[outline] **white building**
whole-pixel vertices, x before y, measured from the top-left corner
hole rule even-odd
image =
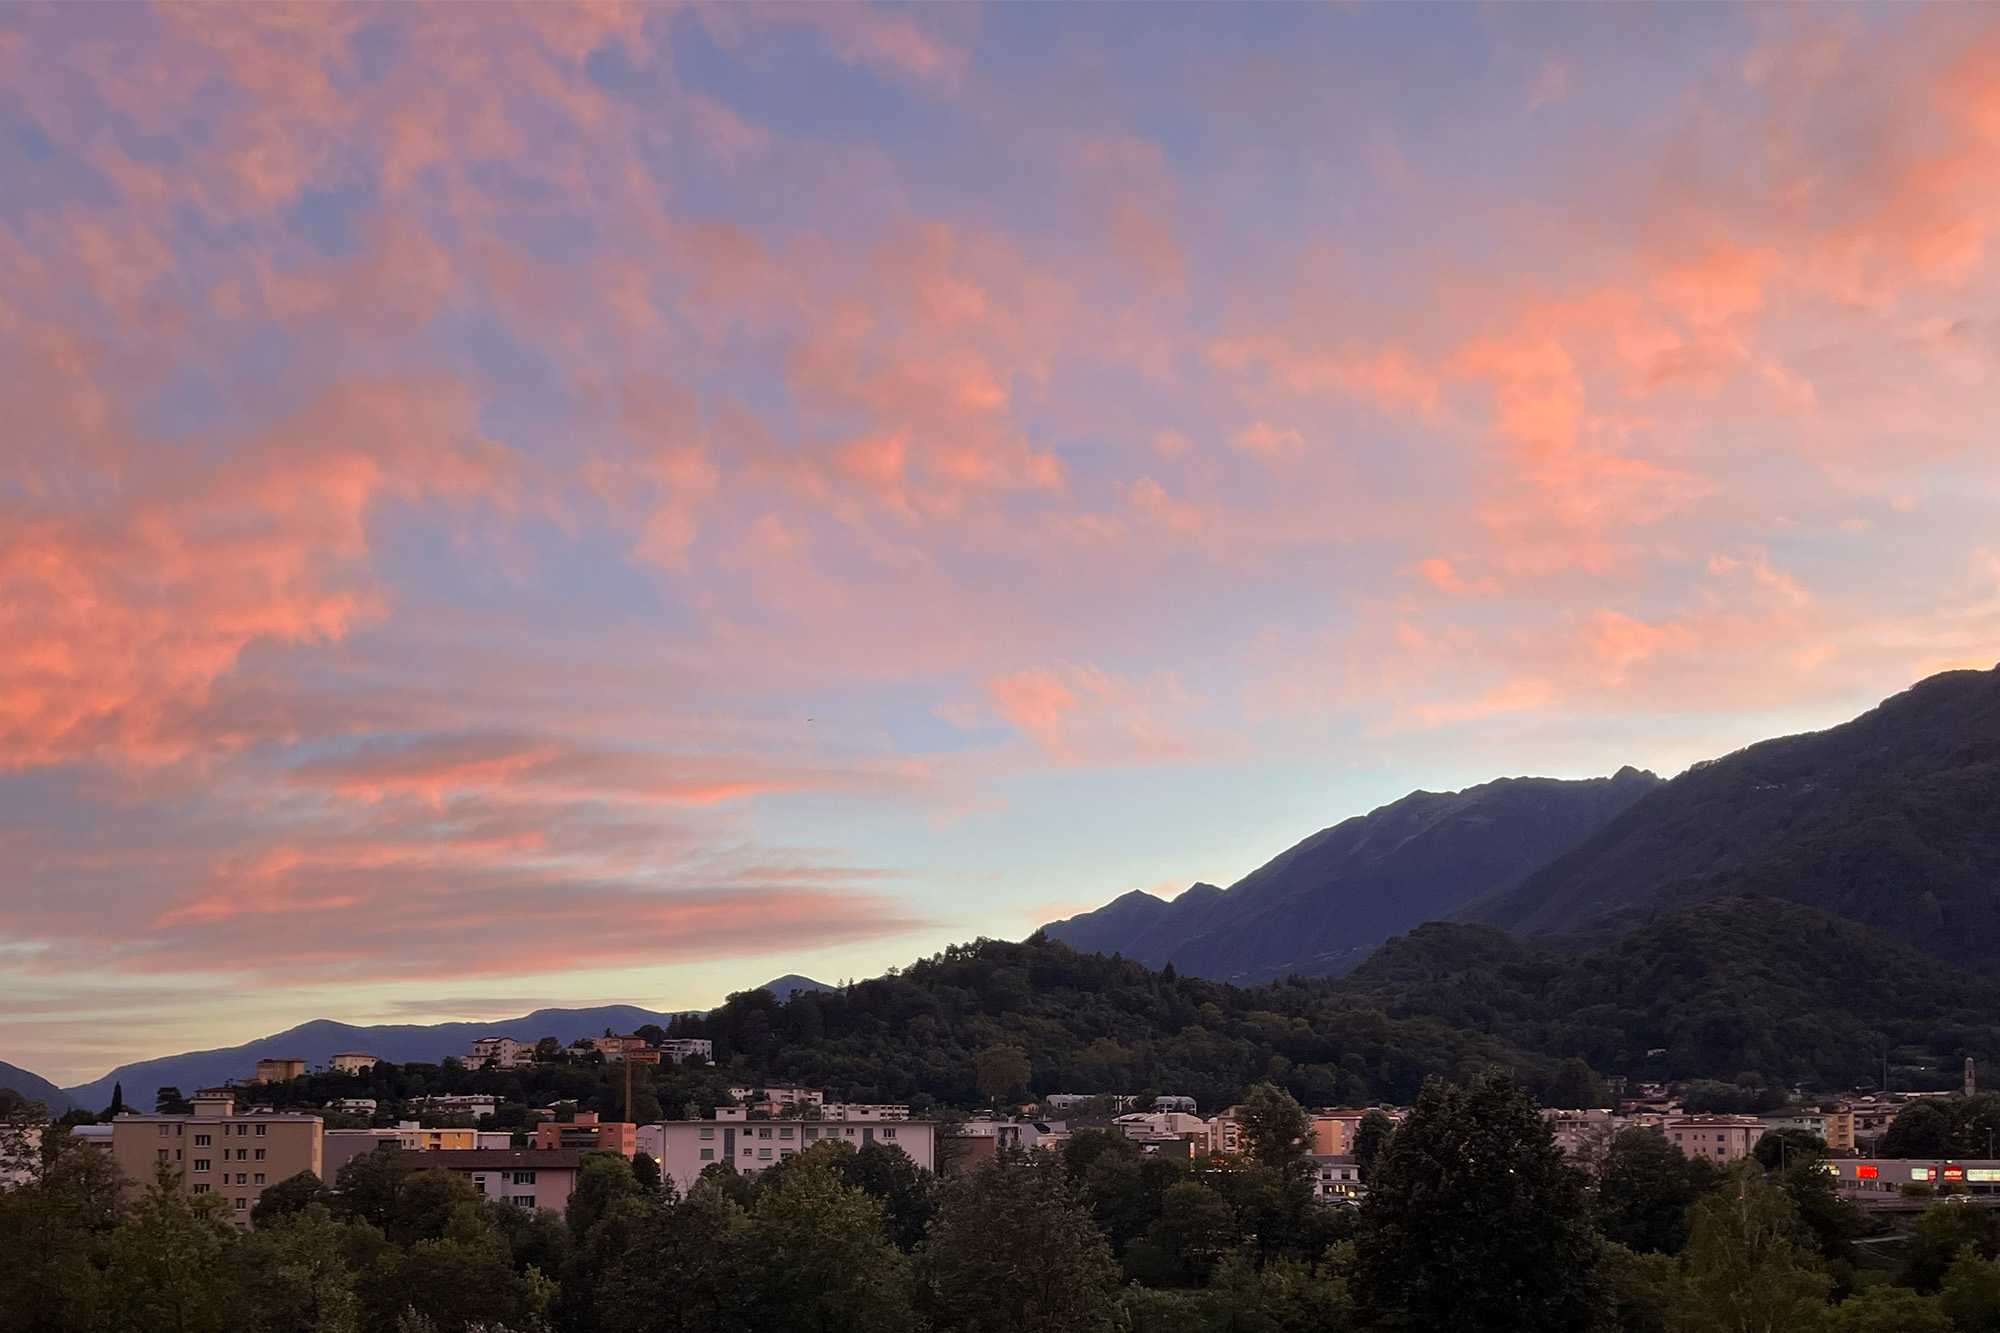
[[[1365,1192],[1365,1187],[1361,1184],[1358,1165],[1351,1155],[1316,1155],[1311,1158],[1313,1166],[1312,1179],[1314,1198],[1323,1202],[1358,1202]]]
[[[1113,1126],[1130,1138],[1186,1138],[1198,1141],[1206,1148],[1210,1135],[1209,1124],[1198,1116],[1180,1112],[1135,1112],[1115,1117]]]
[[[329,1067],[332,1071],[353,1074],[361,1074],[370,1071],[378,1062],[377,1058],[369,1054],[357,1052],[336,1053],[329,1061]]]
[[[975,1138],[991,1138],[996,1140],[996,1149],[1019,1149],[1056,1148],[1070,1139],[1071,1134],[1064,1121],[1043,1122],[1011,1119],[977,1119],[962,1123],[956,1131],[960,1136]]]
[[[466,1062],[468,1068],[477,1069],[485,1067],[490,1060],[498,1068],[512,1068],[534,1064],[534,1045],[522,1043],[508,1036],[488,1036],[473,1041]]]
[[[825,1103],[820,1107],[820,1119],[832,1121],[901,1121],[909,1119],[910,1107],[905,1104]]]
[[[411,1108],[441,1114],[462,1114],[471,1116],[475,1120],[495,1115],[499,1099],[489,1094],[434,1094],[410,1099],[408,1104]]]
[[[746,1106],[767,1105],[776,1108],[798,1105],[819,1107],[825,1104],[824,1091],[789,1085],[771,1085],[763,1087],[732,1087],[729,1091],[735,1101]]]
[[[369,1098],[338,1098],[325,1103],[325,1109],[346,1114],[367,1115],[373,1116],[378,1108],[378,1100]]]
[[[658,1047],[664,1060],[676,1064],[684,1063],[690,1056],[699,1056],[704,1062],[713,1063],[713,1043],[710,1039],[690,1038],[670,1038],[662,1039]]]
[[[889,1124],[842,1124],[797,1120],[742,1122],[681,1120],[640,1126],[636,1134],[638,1150],[651,1155],[680,1190],[687,1190],[708,1166],[728,1161],[740,1172],[756,1172],[820,1142],[841,1142],[858,1149],[872,1142],[899,1147],[920,1167],[934,1171],[936,1164],[937,1123],[928,1121],[906,1121]]]
[[[1089,1094],[1055,1093],[1046,1095],[1042,1100],[1044,1106],[1053,1111],[1072,1111],[1089,1108],[1100,1102],[1114,1113],[1129,1112],[1137,1101],[1136,1096],[1119,1094]]]

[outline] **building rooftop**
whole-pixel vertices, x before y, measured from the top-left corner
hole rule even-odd
[[[398,1162],[417,1167],[442,1167],[459,1170],[548,1169],[579,1169],[582,1153],[574,1149],[472,1149],[429,1149],[403,1152],[397,1155]]]

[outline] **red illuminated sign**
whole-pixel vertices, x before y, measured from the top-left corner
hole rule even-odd
[[[1943,1179],[1950,1181],[1964,1179],[1964,1169],[1956,1165],[1946,1165],[1942,1172]]]
[[[1856,1167],[1856,1177],[1863,1179],[1874,1179],[1879,1177],[1879,1169],[1876,1165],[1863,1164]]]

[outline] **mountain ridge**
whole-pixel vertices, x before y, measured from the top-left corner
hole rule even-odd
[[[1129,892],[1099,910],[1042,926],[1047,935],[1087,951],[1114,952],[1156,968],[1171,963],[1182,972],[1248,985],[1288,975],[1340,975],[1383,941],[1428,920],[1446,917],[1485,896],[1513,885],[1611,819],[1658,784],[1656,775],[1628,766],[1609,777],[1582,779],[1507,777],[1450,792],[1418,791],[1320,830],[1290,847],[1226,889],[1200,883],[1168,903]]]
[[[282,1031],[232,1046],[173,1054],[124,1064],[93,1080],[60,1090],[76,1105],[94,1112],[108,1103],[114,1083],[124,1083],[128,1104],[150,1106],[157,1087],[173,1086],[185,1091],[251,1077],[258,1058],[298,1058],[322,1066],[332,1054],[358,1049],[394,1063],[433,1062],[465,1053],[471,1041],[498,1032],[531,1041],[550,1035],[565,1043],[580,1037],[599,1035],[608,1027],[624,1033],[648,1023],[664,1025],[681,1014],[701,1014],[700,1010],[657,1011],[633,1005],[616,1004],[578,1008],[545,1007],[515,1018],[423,1024],[353,1025],[330,1019],[313,1019]],[[771,989],[781,1002],[799,991],[834,989],[810,978],[791,973],[749,990]]]
[[[40,1102],[51,1115],[59,1115],[73,1105],[67,1095],[55,1084],[28,1070],[0,1060],[0,1089],[11,1090],[32,1101]]]
[[[1964,966],[1989,966],[2000,950],[2000,666],[1990,671],[1953,671],[1928,677],[1847,722],[1823,730],[1769,739],[1692,767],[1517,884],[1468,905],[1458,916],[1530,936],[1626,928],[1663,910],[1748,893],[1807,904]]]

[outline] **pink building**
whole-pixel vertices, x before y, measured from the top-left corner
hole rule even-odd
[[[1767,1128],[1757,1117],[1730,1115],[1686,1116],[1668,1121],[1663,1129],[1667,1139],[1689,1157],[1699,1157],[1717,1164],[1727,1164],[1742,1160],[1750,1155]]]
[[[468,1178],[478,1193],[490,1199],[526,1209],[564,1210],[574,1189],[580,1165],[580,1153],[569,1149],[460,1149],[398,1153],[397,1162],[418,1169],[443,1169]]]

